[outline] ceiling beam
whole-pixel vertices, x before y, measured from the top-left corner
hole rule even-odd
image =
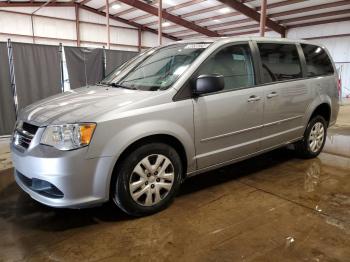
[[[214,11],[227,7],[225,4],[220,4],[212,7],[206,8],[205,8],[194,11],[187,13],[181,15],[182,18],[184,18],[197,15]],[[245,3],[247,3],[255,1],[256,0],[246,0]]]
[[[207,36],[216,37],[214,36],[219,36],[219,34],[213,31],[207,29],[203,27],[197,25],[182,18],[178,16],[173,15],[165,11],[162,11],[162,13],[163,19],[167,20],[171,22],[175,23],[192,30]],[[118,0],[121,2],[137,8],[143,11],[151,14],[155,16],[158,16],[158,10],[157,8],[145,3],[138,0]]]
[[[336,23],[346,21],[350,21],[350,15],[349,17],[339,18],[327,20],[319,21],[310,22],[304,23],[288,26],[288,29],[293,28],[304,27],[318,25],[332,23]]]
[[[350,1],[347,0],[335,2],[319,5],[302,8],[295,9],[271,14],[268,16],[271,18],[275,18],[283,16],[291,15],[296,14],[302,14],[303,12],[307,12],[317,10],[322,10],[328,8],[338,7],[341,6],[350,5]],[[234,26],[236,27],[219,30],[217,31],[220,35],[223,32],[242,27],[238,25],[249,22],[249,20],[245,19],[241,19],[243,20],[239,20],[227,22],[209,26],[207,28],[212,30],[216,30],[221,27],[228,26]],[[299,2],[301,2],[297,0],[292,0],[286,1],[270,4],[267,6],[269,10],[276,7],[281,7],[282,5],[286,5]],[[221,18],[224,15],[219,15],[221,16],[216,16],[203,19],[192,21],[196,23],[201,23]],[[224,14],[229,16],[233,16],[237,14],[237,12],[233,12],[229,14]],[[286,22],[300,21],[296,18],[291,18],[294,20],[287,20]],[[322,17],[322,13],[311,17],[311,19],[317,18],[320,14]],[[176,26],[171,25],[167,29],[173,28]],[[300,19],[305,21],[305,18]],[[148,26],[151,24],[145,24]],[[186,31],[181,31],[184,32]]]
[[[132,7],[130,8],[129,8],[118,13],[114,14],[114,16],[119,16],[123,15],[139,10],[138,8]],[[151,4],[152,5],[156,5],[154,4],[158,3],[158,0],[154,0]]]
[[[315,6],[302,8],[271,14],[270,17],[277,17],[295,14],[299,14],[315,10],[323,10],[321,9],[336,7],[350,4],[350,1],[345,1],[334,2]],[[243,20],[232,21],[215,25],[209,26],[208,29],[215,29],[231,25],[236,27],[222,29],[217,31],[220,34],[224,34],[229,32],[240,31],[243,29],[250,29],[257,28],[258,24],[247,25],[241,26],[240,24],[249,22],[249,19],[241,19]],[[312,15],[305,16],[294,18],[284,20],[284,22],[290,23],[295,22],[301,22],[307,20],[337,15],[341,15],[350,13],[350,10],[340,10],[331,12]],[[349,21],[350,17],[343,18],[338,18],[329,20],[310,22],[294,25],[286,25],[287,29],[292,28],[316,25],[321,24],[338,22],[345,21]],[[171,33],[172,35],[181,37],[191,32],[190,30],[182,30]],[[274,7],[280,7],[282,2],[271,4],[276,6]],[[284,5],[286,5],[286,2],[293,2],[289,0],[290,1],[284,1]],[[210,19],[216,19],[213,17],[209,18]]]
[[[293,23],[296,22],[308,20],[315,19],[317,19],[325,17],[333,16],[350,14],[350,9],[346,9],[344,10],[334,11],[325,13],[310,15],[303,16],[294,18],[286,19],[278,21],[283,24]],[[316,20],[315,22],[317,22]]]
[[[147,27],[144,26],[135,22],[129,21],[129,20],[118,17],[114,17],[111,15],[109,15],[110,19],[112,19],[129,25],[134,27],[142,29],[142,30],[151,32],[157,34],[158,32],[157,30]],[[107,15],[103,12],[93,8],[83,5],[81,5],[80,8],[84,9],[93,13],[98,14],[104,16],[106,16]],[[178,38],[168,34],[164,33],[162,33],[163,36],[176,41],[179,40]]]
[[[348,5],[350,5],[350,1],[348,0],[343,0],[343,1],[327,3],[325,4],[317,5],[301,8],[290,10],[282,12],[274,13],[269,15],[270,18],[272,18],[297,14],[313,11],[319,10],[336,7]]]
[[[252,22],[253,21],[249,18],[245,18],[245,19],[233,21],[226,22],[218,24],[216,24],[206,27],[209,29],[214,29],[215,27],[215,30],[222,27],[231,26],[236,26],[240,24]],[[180,33],[181,32],[183,35],[183,33],[187,33],[191,30],[180,30],[182,31],[178,31],[172,33],[172,35],[179,35]],[[169,28],[168,26],[167,29]]]
[[[130,8],[129,8],[125,10],[124,10],[113,15],[115,17],[119,17],[123,15],[125,15],[131,12],[137,11],[138,9],[134,7]]]
[[[78,3],[81,5],[84,5],[92,1],[93,0],[84,0]]]
[[[128,13],[134,11],[139,10],[136,8],[129,8],[123,11],[122,12]],[[115,4],[119,2],[118,0],[111,2],[109,5],[110,8]],[[106,5],[104,5],[99,8],[97,9],[100,11],[102,11],[106,9]],[[156,5],[154,4],[158,3],[158,0],[155,1],[150,4],[152,5]],[[134,19],[129,19],[132,20]]]
[[[0,7],[38,7],[42,6],[45,2],[34,2],[28,1],[26,2],[0,2]],[[61,7],[74,6],[74,3],[70,2],[50,2],[44,7]]]
[[[226,18],[234,16],[241,15],[241,13],[236,11],[229,13],[206,18],[192,21],[198,24],[206,22],[211,21],[214,19],[219,19]],[[284,1],[270,4],[267,5],[267,9],[271,9],[279,7],[281,7],[305,1],[306,0],[288,0]],[[255,11],[260,11],[261,9],[260,5],[259,7],[255,8]],[[247,3],[246,1],[245,3]]]
[[[232,8],[250,18],[258,22],[260,22],[260,13],[259,13],[253,9],[252,9],[240,2],[236,0],[217,0],[220,2]],[[279,33],[283,36],[285,35],[285,28],[272,20],[268,18],[266,18],[266,26]]]
[[[218,15],[201,19],[191,20],[191,22],[198,24],[206,22],[212,21],[215,19],[219,19],[226,18],[234,16],[243,15],[239,12],[235,11],[226,14]],[[268,4],[266,9],[271,9],[281,7],[298,3],[306,1],[304,0],[286,0],[280,2]],[[225,7],[225,5],[221,5],[219,6],[215,6],[214,10],[211,8],[207,8],[188,13],[181,15],[182,18],[189,16],[206,13],[209,12]],[[167,29],[174,28],[178,26],[176,25],[172,25],[167,27]],[[260,7],[258,7],[254,10],[259,11],[260,11]],[[148,22],[147,26],[151,26],[153,24],[149,23]],[[244,2],[247,3],[251,1],[252,0],[248,0]]]
[[[203,2],[208,1],[206,0],[192,0],[194,1],[190,1],[186,2],[176,5],[169,7],[163,10],[167,11],[165,12],[170,12],[183,8],[193,5]],[[145,14],[131,19],[129,20],[135,21],[144,19],[149,18],[154,16],[151,14]],[[156,22],[153,23],[157,23],[157,20]]]

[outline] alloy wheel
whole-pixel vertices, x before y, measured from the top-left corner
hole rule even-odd
[[[322,147],[324,141],[325,135],[325,130],[324,125],[320,122],[316,122],[311,129],[309,136],[309,146],[310,150],[314,153],[318,152]]]
[[[173,185],[174,181],[174,167],[171,161],[166,156],[159,154],[152,154],[142,159],[135,167],[130,177],[129,184],[129,188],[131,196],[134,201],[140,205],[145,206],[152,206],[157,204],[163,200],[167,196],[171,189]]]

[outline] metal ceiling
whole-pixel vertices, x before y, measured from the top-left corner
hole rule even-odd
[[[174,40],[202,36],[222,36],[243,35],[259,32],[260,0],[163,0],[163,35]],[[275,31],[284,36],[286,30],[297,27],[334,22],[350,20],[350,0],[267,0],[267,17],[266,24],[267,30]],[[109,9],[110,18],[147,31],[157,32],[158,26],[158,0],[109,0]],[[98,14],[105,15],[106,11],[106,0],[52,0],[45,7],[56,6],[75,6]],[[0,7],[17,6],[39,6],[46,2],[45,0],[33,0],[29,1],[13,0],[7,0],[0,3]]]

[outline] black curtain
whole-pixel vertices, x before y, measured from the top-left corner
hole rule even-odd
[[[88,85],[94,84],[102,80],[104,76],[104,72],[103,49],[96,48],[98,49],[71,47],[64,47],[65,54],[70,85],[71,89],[73,89]]]
[[[11,88],[8,55],[7,50],[7,43],[0,43],[0,135],[10,135],[14,127],[15,122],[16,118],[15,111],[15,105],[13,95]]]
[[[15,77],[18,100],[18,108],[21,109],[28,105],[45,98],[61,92],[61,79],[59,46],[54,46],[20,43],[12,43]]]
[[[107,75],[113,71],[115,69],[121,65],[125,62],[132,58],[138,54],[138,52],[125,51],[115,50],[105,50],[106,54],[106,75]]]

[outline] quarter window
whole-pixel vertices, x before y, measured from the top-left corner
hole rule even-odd
[[[278,81],[283,81],[297,79],[302,77],[302,73],[301,66],[297,49],[295,44],[290,44],[264,43],[258,43],[262,65],[263,71],[263,78],[265,83],[273,82]]]
[[[223,88],[226,90],[244,88],[253,86],[255,82],[253,66],[251,53],[250,48],[248,44],[239,44],[225,47],[221,50],[212,56],[206,61],[203,63],[198,72],[198,75],[209,74],[218,74],[224,76],[225,87]]]
[[[326,75],[333,74],[334,70],[330,59],[328,55],[324,49],[318,46],[310,45],[306,44],[302,44],[301,46],[303,50],[305,56],[307,68],[307,76],[310,77]]]

